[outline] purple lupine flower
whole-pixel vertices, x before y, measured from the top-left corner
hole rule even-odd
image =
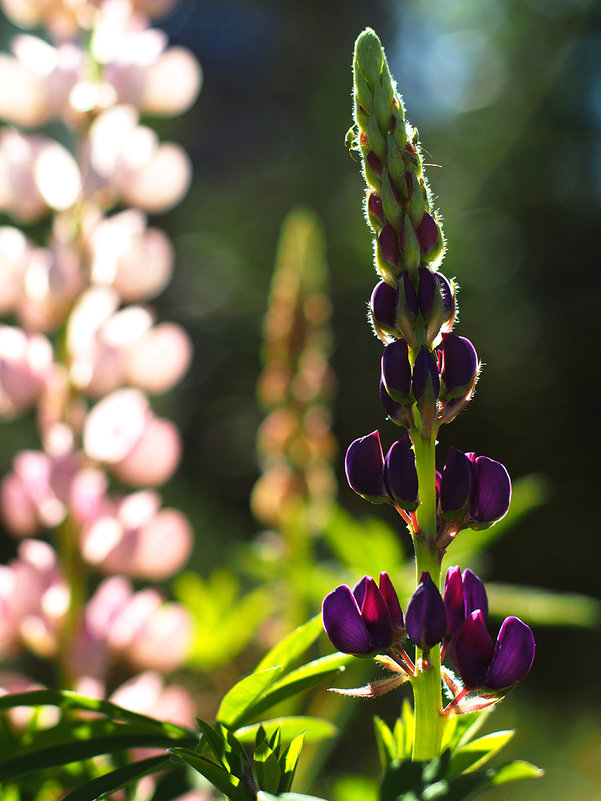
[[[442,241],[439,228],[434,218],[428,212],[424,212],[422,219],[417,229],[417,235],[421,250],[424,254],[427,261],[431,261],[442,247]]]
[[[479,361],[475,348],[468,339],[451,333],[442,335],[442,343],[440,349],[442,359],[441,364],[441,379],[443,387],[443,396],[445,400],[459,398],[472,390],[479,370]]]
[[[381,400],[384,410],[389,419],[400,425],[405,425],[407,422],[407,410],[402,404],[398,403],[391,398],[386,389],[382,380],[380,380],[379,389],[380,400]]]
[[[443,600],[438,589],[434,584],[428,572],[422,572],[419,583],[408,604],[405,620],[408,635],[411,641],[423,649],[428,649],[441,642],[444,636],[446,628],[446,613]]]
[[[409,350],[407,342],[403,339],[398,339],[385,347],[381,361],[381,377],[387,392],[394,400],[408,406],[411,402],[411,366],[409,360]]]
[[[322,616],[324,628],[331,642],[338,651],[359,656],[385,651],[398,639],[403,637],[403,616],[396,592],[387,573],[381,572],[378,586],[372,577],[364,576],[352,590],[346,585],[339,586],[325,597],[322,608]]]
[[[454,517],[462,517],[469,505],[472,495],[474,480],[474,473],[471,461],[465,453],[450,446],[448,457],[442,472],[440,483],[440,499],[439,504],[440,514],[443,519],[448,519]]]
[[[438,280],[443,307],[443,326],[446,331],[450,331],[454,323],[456,314],[456,304],[454,287],[448,279],[440,272],[435,272],[434,277]]]
[[[475,487],[470,507],[470,527],[476,530],[487,528],[506,514],[509,508],[511,499],[511,481],[507,470],[501,463],[484,456],[475,458],[474,454],[467,454],[473,464],[475,479]]]
[[[397,313],[397,325],[403,336],[413,347],[415,344],[415,325],[418,313],[418,304],[416,291],[410,278],[407,272],[403,272],[399,279]]]
[[[391,336],[398,335],[397,321],[398,289],[394,288],[384,281],[380,281],[375,287],[371,295],[370,306],[373,324],[377,333],[381,331],[385,334]]]
[[[369,435],[359,438],[352,442],[347,451],[345,461],[346,476],[350,487],[361,496],[373,503],[382,503],[390,501],[386,488],[383,475],[384,467],[384,459],[378,431],[374,431]]]
[[[386,224],[379,233],[378,240],[382,255],[387,264],[394,269],[397,268],[399,256],[399,243],[398,236],[392,225]]]
[[[531,629],[517,617],[505,618],[495,644],[487,630],[483,612],[476,609],[467,617],[455,636],[451,645],[452,659],[463,680],[466,690],[485,688],[491,690],[503,690],[522,680],[529,673],[535,654],[535,640]]]
[[[404,436],[401,440],[394,443],[388,451],[385,458],[384,473],[384,482],[390,496],[394,501],[396,505],[409,512],[414,511],[419,506],[418,491],[418,478],[415,463],[415,456],[408,437]]]
[[[413,370],[412,388],[418,407],[429,399],[433,402],[437,399],[440,387],[440,382],[437,362],[432,352],[424,346],[422,346],[416,358]]]
[[[447,569],[444,586],[443,597],[447,618],[447,628],[445,636],[445,641],[450,641],[465,620],[473,611],[480,610],[486,620],[488,613],[488,603],[486,591],[483,582],[473,571],[468,568],[462,574],[459,565]]]
[[[511,481],[506,469],[501,463],[483,456],[476,457],[474,453],[464,453],[451,447],[447,461],[443,470],[440,485],[439,511],[443,520],[454,523],[458,530],[468,527],[477,530],[487,528],[505,515],[509,508],[511,497]]]

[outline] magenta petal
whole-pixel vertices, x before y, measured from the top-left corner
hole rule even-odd
[[[384,460],[378,430],[354,441],[349,447],[346,455],[345,466],[348,482],[351,488],[360,495],[374,503],[380,503],[389,501],[383,477]]]
[[[502,624],[495,647],[493,657],[484,679],[484,686],[493,689],[502,689],[522,680],[528,673],[532,665],[535,653],[535,640],[531,629],[517,617],[508,617]]]
[[[465,618],[465,609],[461,571],[460,566],[455,566],[448,568],[445,579],[443,597],[447,619],[447,628],[446,633],[447,639],[451,639],[462,624]]]
[[[386,602],[382,596],[376,583],[373,578],[368,577],[365,583],[365,595],[360,610],[361,616],[378,649],[388,648],[392,641],[392,625],[389,611]]]
[[[472,500],[470,512],[470,517],[477,523],[489,524],[503,517],[509,509],[511,494],[511,481],[506,469],[502,464],[487,457],[482,456],[475,459],[474,463],[475,479],[475,490]]]
[[[350,589],[347,585],[341,585],[326,596],[323,602],[322,611],[322,616],[324,628],[333,646],[338,650],[344,653],[355,654],[368,654],[374,651],[375,647],[373,640],[362,618],[354,596]]]
[[[478,610],[473,612],[467,617],[455,636],[451,644],[451,655],[454,663],[462,678],[466,688],[473,689],[484,686],[485,675],[494,653],[494,648],[492,640],[486,626],[482,612]]]
[[[403,613],[399,602],[398,597],[390,578],[386,572],[380,572],[379,585],[380,592],[386,603],[390,616],[393,629],[401,628],[404,624]]]

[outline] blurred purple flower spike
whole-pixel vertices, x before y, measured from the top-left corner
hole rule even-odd
[[[337,650],[359,656],[366,656],[387,650],[398,637],[402,636],[403,616],[396,592],[387,573],[383,572],[380,576],[379,588],[373,578],[365,576],[356,584],[352,591],[347,585],[341,585],[326,596],[323,602],[322,615],[324,628],[331,642]]]
[[[495,645],[487,630],[483,612],[477,609],[468,616],[456,634],[451,647],[453,661],[462,678],[466,689],[470,690],[481,688],[492,690],[503,690],[524,679],[532,665],[535,653],[535,640],[531,629],[517,617],[507,617],[502,625]]]
[[[446,613],[443,600],[438,589],[434,584],[428,572],[423,572],[418,585],[409,602],[405,617],[407,633],[411,641],[423,649],[428,649],[441,642],[444,636],[446,628]]]
[[[359,438],[352,442],[347,451],[345,461],[346,476],[350,487],[358,494],[373,503],[382,503],[390,501],[384,481],[384,459],[378,431],[374,431],[369,435]]]

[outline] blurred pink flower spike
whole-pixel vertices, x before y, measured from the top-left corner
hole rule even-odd
[[[11,129],[4,129],[0,134],[0,209],[26,222],[31,222],[41,218],[49,211],[62,211],[72,206],[80,196],[81,188],[81,176],[74,158],[63,146],[54,141],[40,135],[24,136]]]
[[[90,412],[85,422],[83,434],[84,451],[89,458],[110,468],[117,478],[133,486],[159,486],[169,479],[178,465],[181,453],[181,441],[176,426],[169,420],[155,417],[150,407],[147,397],[138,389],[121,389],[113,392],[98,402]]]
[[[48,544],[37,540],[25,540],[19,545],[18,557],[5,566],[0,566],[0,645],[0,656],[4,657],[18,651],[21,645],[25,645],[36,654],[43,657],[53,657],[58,649],[60,628],[69,607],[69,591],[60,571],[56,554]]]
[[[152,491],[142,491],[128,496],[118,503],[112,515],[106,514],[90,521],[83,528],[81,534],[81,546],[83,558],[105,573],[118,573],[158,581],[168,578],[181,568],[188,559],[193,543],[192,529],[186,517],[176,509],[160,509],[160,497]]]
[[[161,292],[170,280],[172,272],[174,257],[172,245],[166,235],[159,229],[146,227],[146,216],[138,209],[128,209],[107,218],[101,218],[95,225],[89,236],[89,256],[91,264],[91,277],[96,284],[112,285],[125,302],[134,302],[151,298]]]
[[[20,329],[8,326],[0,325],[0,415],[12,416],[28,410],[36,402],[50,380],[52,371],[53,353],[51,344],[44,336],[37,334],[27,334]]]
[[[6,714],[11,725],[15,729],[23,731],[27,729],[35,718],[35,728],[40,729],[50,728],[58,723],[60,716],[59,708],[47,706],[38,708],[20,706],[7,710]],[[43,685],[26,675],[12,671],[0,672],[0,696],[8,694],[16,694],[44,689]]]

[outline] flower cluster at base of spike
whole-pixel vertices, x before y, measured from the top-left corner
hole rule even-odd
[[[478,530],[488,528],[507,513],[511,499],[511,481],[506,469],[501,463],[487,457],[463,452],[451,447],[442,472],[436,474],[437,508],[437,527],[436,546],[443,552],[459,531],[468,528]],[[378,430],[357,439],[348,448],[345,462],[346,474],[349,485],[356,493],[373,503],[391,503],[415,532],[419,530],[414,512],[419,505],[418,482],[414,454],[409,438],[405,436],[391,446],[384,457]]]
[[[393,676],[352,690],[335,690],[342,694],[360,697],[371,697],[387,692],[430,668],[429,650],[440,644],[442,658],[448,655],[461,680],[443,666],[442,676],[452,697],[444,713],[455,714],[476,711],[493,705],[514,685],[526,677],[533,662],[536,647],[532,630],[517,617],[506,617],[494,643],[487,629],[488,603],[484,583],[468,568],[462,574],[459,567],[450,567],[447,572],[442,596],[427,572],[422,573],[419,583],[409,602],[404,616],[395,590],[387,573],[382,571],[378,584],[370,576],[364,576],[352,590],[346,585],[339,586],[324,598],[322,614],[324,628],[331,642],[339,651],[359,657],[374,657],[376,661],[393,672]],[[405,639],[421,650],[421,659],[413,661],[404,648]]]

